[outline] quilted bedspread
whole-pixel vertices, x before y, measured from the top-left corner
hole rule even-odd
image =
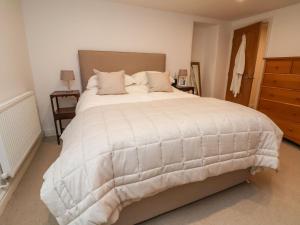
[[[231,171],[253,167],[267,167],[275,169],[278,167],[278,151],[282,137],[282,132],[267,116],[252,109],[236,104],[210,98],[178,98],[180,99],[161,100],[149,102],[129,103],[101,106],[88,109],[78,114],[63,133],[63,149],[61,154],[44,175],[44,181],[41,191],[41,197],[60,225],[112,224],[117,220],[120,212],[126,205],[178,185],[199,181]]]

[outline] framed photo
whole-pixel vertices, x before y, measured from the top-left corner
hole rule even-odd
[[[186,77],[187,79],[187,76],[179,75],[178,78],[178,85],[181,86],[185,86],[187,82]]]

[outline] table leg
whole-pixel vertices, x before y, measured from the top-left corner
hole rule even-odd
[[[57,141],[58,145],[60,145],[60,137],[58,131],[57,122],[58,121],[54,120],[56,133]]]
[[[62,124],[61,120],[59,120],[60,134],[61,135],[63,131],[62,130]]]

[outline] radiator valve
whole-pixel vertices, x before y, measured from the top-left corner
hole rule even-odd
[[[2,173],[0,176],[1,180],[7,180],[9,177],[10,176],[6,173]]]
[[[1,185],[0,184],[0,189],[7,189],[9,185],[9,182],[5,183],[7,184]]]

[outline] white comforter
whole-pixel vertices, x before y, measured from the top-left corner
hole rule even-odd
[[[90,108],[98,106],[117,104],[125,103],[146,102],[160,100],[179,98],[197,98],[197,96],[179,90],[173,87],[173,92],[148,92],[148,87],[143,85],[135,86],[126,87],[126,90],[131,94],[117,95],[97,95],[97,90],[94,89],[85,91],[81,96],[76,109],[76,114],[77,114]]]
[[[125,206],[133,202],[178,185],[203,180],[211,176],[216,176],[230,171],[252,167],[267,167],[275,169],[278,167],[278,151],[282,136],[280,129],[268,118],[263,114],[252,109],[235,104],[210,98],[202,98],[180,93],[170,99],[160,100],[148,94],[148,100],[129,103],[120,103],[116,99],[116,104],[104,105],[98,100],[91,100],[92,91],[84,101],[79,104],[76,116],[63,134],[63,151],[44,176],[44,181],[41,191],[41,198],[61,225],[112,224],[117,220],[120,212]]]

